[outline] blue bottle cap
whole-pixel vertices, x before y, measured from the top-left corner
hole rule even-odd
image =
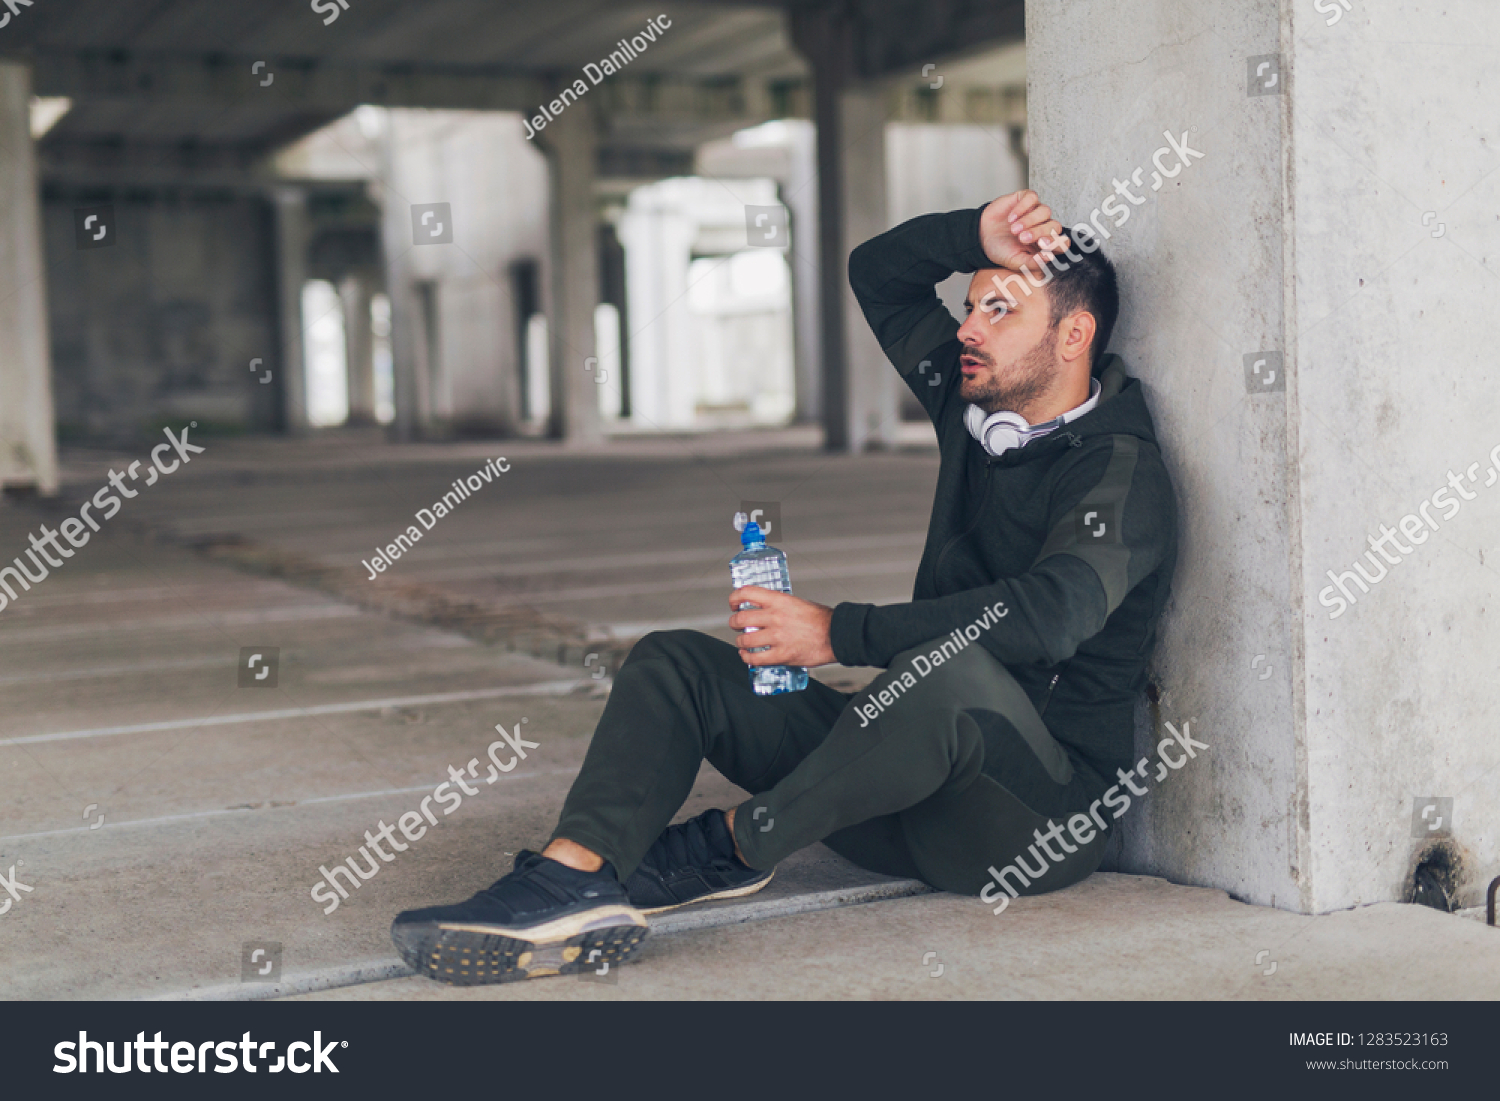
[[[758,524],[753,521],[748,521],[741,532],[742,545],[748,547],[754,544],[765,542]]]

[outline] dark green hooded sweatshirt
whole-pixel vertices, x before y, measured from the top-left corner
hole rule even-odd
[[[936,295],[935,285],[953,273],[992,267],[979,241],[980,209],[918,217],[857,247],[849,261],[850,283],[881,346],[931,417],[942,458],[925,546],[910,603],[881,606],[845,602],[834,608],[830,640],[842,664],[887,667],[896,654],[988,618],[976,641],[1011,670],[1095,797],[1115,781],[1115,769],[1133,765],[1133,720],[1176,558],[1176,504],[1140,384],[1113,354],[1100,361],[1101,400],[1090,412],[1046,435],[992,459],[964,426],[957,322]],[[1007,609],[998,620],[985,612],[999,601]]]

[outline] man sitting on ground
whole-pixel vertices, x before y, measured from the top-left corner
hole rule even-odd
[[[1071,242],[1033,192],[1022,191],[973,210],[918,217],[862,245],[850,256],[850,281],[880,344],[934,422],[942,456],[928,534],[910,603],[883,606],[843,602],[834,608],[753,586],[730,594],[730,627],[759,629],[729,644],[693,631],[654,632],[639,641],[624,663],[550,841],[540,853],[521,851],[511,873],[464,903],[401,913],[391,932],[404,959],[421,974],[456,984],[499,982],[623,962],[646,935],[646,914],[759,891],[784,857],[819,840],[865,869],[995,900],[990,870],[1031,856],[1024,893],[1051,891],[1079,881],[1098,867],[1112,820],[1101,813],[1102,796],[1133,759],[1133,718],[1175,561],[1176,505],[1140,385],[1106,349],[1119,308],[1114,270],[1088,235],[1076,229]],[[802,692],[760,697],[749,688],[746,665],[817,666],[835,662],[884,669],[864,691],[846,694],[813,680]],[[752,798],[669,827],[706,759]],[[933,288],[953,272],[973,272],[962,325],[943,306]],[[1100,827],[1072,845],[1055,824],[1083,815]]]

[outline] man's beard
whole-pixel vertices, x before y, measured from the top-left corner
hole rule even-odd
[[[1055,371],[1053,348],[1054,334],[1051,329],[1036,344],[1011,365],[1004,378],[990,377],[988,381],[964,380],[960,387],[960,397],[990,413],[1002,411],[1020,412],[1045,395],[1053,382]],[[978,351],[965,352],[994,370],[994,360],[986,354]]]

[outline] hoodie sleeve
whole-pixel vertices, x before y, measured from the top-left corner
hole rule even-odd
[[[987,585],[935,598],[882,606],[842,602],[834,610],[829,638],[837,660],[845,665],[887,667],[895,655],[973,624],[979,627],[978,642],[1003,663],[1053,665],[1071,658],[1081,643],[1099,633],[1132,588],[1156,569],[1171,548],[1176,523],[1175,500],[1155,446],[1127,434],[1099,438],[1108,445],[1083,449],[1060,476],[1050,499],[1047,539],[1033,564],[1025,573]]]
[[[883,350],[934,421],[945,398],[958,384],[956,333],[960,326],[935,292],[935,285],[956,272],[972,272],[989,265],[978,238],[981,208],[919,216],[860,245],[850,254],[849,281],[866,319]]]

